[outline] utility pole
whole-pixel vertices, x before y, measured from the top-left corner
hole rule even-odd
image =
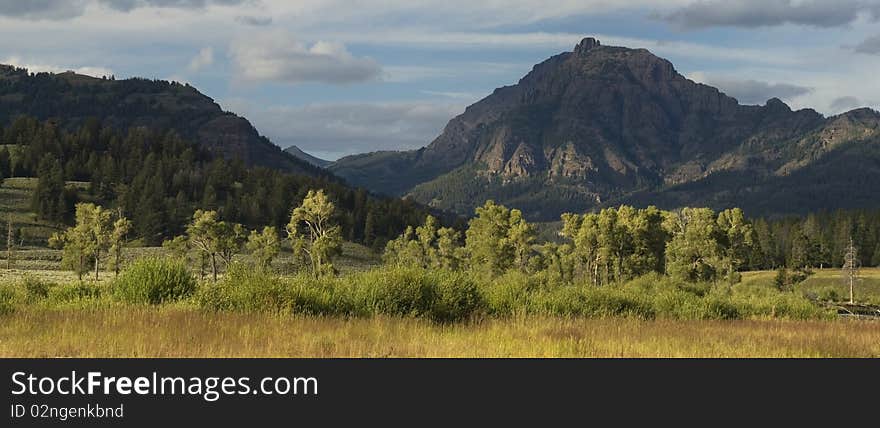
[[[850,298],[849,303],[854,305],[854,284],[858,275],[859,261],[857,250],[854,246],[853,240],[851,238],[844,256],[844,263],[843,267],[844,279],[848,281]]]

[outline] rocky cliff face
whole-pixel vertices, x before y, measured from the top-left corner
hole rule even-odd
[[[466,212],[489,197],[525,208],[533,217],[552,218],[569,207],[581,209],[626,198],[629,194],[661,193],[666,188],[698,182],[717,175],[745,173],[757,177],[783,176],[808,166],[844,143],[867,139],[877,132],[878,114],[867,109],[828,119],[812,110],[793,111],[779,99],[771,99],[763,106],[743,105],[713,87],[693,82],[678,73],[670,62],[641,49],[604,46],[597,40],[587,37],[572,50],[538,64],[515,85],[500,88],[449,122],[441,135],[425,148],[393,156],[383,152],[383,161],[372,162],[369,156],[357,156],[357,168],[349,158],[338,161],[332,170],[353,181],[379,191],[381,164],[396,157],[408,159],[406,168],[396,170],[397,184],[393,191],[442,208]],[[410,171],[420,171],[421,181]]]

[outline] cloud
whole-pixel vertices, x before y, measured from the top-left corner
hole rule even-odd
[[[82,0],[36,0],[32,1],[12,0],[0,0],[0,16],[30,19],[67,19],[81,15],[84,11],[86,2]]]
[[[268,16],[267,17],[249,16],[238,16],[234,19],[239,23],[244,25],[257,26],[266,26],[270,25],[273,21],[272,17]]]
[[[369,81],[378,79],[382,71],[381,66],[374,60],[368,57],[356,57],[349,52],[343,44],[324,41],[319,41],[309,46],[283,33],[271,33],[234,40],[230,48],[230,54],[237,68],[239,77],[247,81],[267,81],[289,83],[320,82],[334,84],[345,84]]]
[[[242,4],[247,0],[0,0],[0,16],[38,20],[59,20],[75,18],[83,15],[89,6],[98,5],[121,12],[129,12],[136,9],[150,7],[165,8],[200,9],[213,5],[229,6]]]
[[[222,103],[224,107],[248,117],[260,131],[278,145],[284,147],[295,145],[312,154],[330,159],[352,154],[378,150],[403,150],[419,148],[426,145],[439,135],[446,123],[454,116],[464,111],[464,104],[423,101],[366,103],[359,102],[343,103],[320,103],[294,107],[258,107],[249,102],[240,100],[227,100]]]
[[[739,27],[754,28],[793,24],[825,28],[845,26],[854,22],[861,16],[867,16],[876,20],[880,15],[880,3],[876,0],[840,0],[836,1],[808,0],[700,0],[661,17],[665,21],[672,23],[684,29],[700,29],[712,27]]]
[[[214,55],[212,47],[206,47],[201,49],[197,55],[191,60],[187,68],[189,71],[194,73],[199,71],[206,67],[213,65],[214,61]]]
[[[55,74],[72,71],[78,74],[86,75],[96,77],[108,77],[114,74],[109,68],[92,66],[68,67],[36,63],[25,61],[18,57],[9,57],[0,62],[1,63],[18,67],[25,68],[34,73],[42,72],[55,73]]]
[[[210,5],[223,5],[225,6],[243,4],[246,0],[98,0],[99,3],[112,9],[127,12],[139,8],[149,7],[170,8],[178,8],[199,9],[204,8]]]
[[[880,34],[866,39],[854,47],[855,51],[860,53],[876,55],[880,55]]]
[[[472,92],[458,92],[442,91],[422,90],[421,93],[428,95],[470,101],[475,101],[479,99],[480,95]]]
[[[762,104],[769,99],[774,98],[789,100],[793,98],[811,93],[813,88],[786,83],[771,83],[755,80],[744,80],[732,79],[724,77],[708,76],[700,72],[696,72],[688,75],[691,79],[717,88],[726,94],[737,99],[741,104]]]
[[[830,106],[833,111],[837,112],[841,112],[846,111],[862,106],[863,104],[861,100],[855,97],[851,96],[844,96],[833,100]]]

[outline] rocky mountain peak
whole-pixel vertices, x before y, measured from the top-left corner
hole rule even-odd
[[[786,212],[794,199],[776,196],[781,188],[799,186],[806,193],[813,192],[816,184],[805,185],[806,181],[785,182],[783,176],[818,177],[824,187],[833,180],[821,174],[839,169],[833,161],[853,141],[880,141],[880,114],[865,108],[829,119],[810,109],[794,111],[780,99],[772,98],[762,106],[742,105],[716,88],[689,80],[675,70],[674,64],[646,50],[603,45],[593,37],[581,39],[572,52],[559,53],[538,64],[515,85],[501,87],[454,118],[431,144],[417,151],[398,154],[384,154],[336,162],[330,169],[353,183],[381,192],[393,192],[439,208],[468,214],[480,203],[488,198],[520,208],[534,219],[555,219],[562,212],[595,208],[610,201],[637,201],[674,207],[689,205],[727,206],[730,201],[763,212]],[[737,193],[744,183],[762,190]]]
[[[592,37],[587,37],[577,44],[574,49],[574,53],[578,54],[582,54],[586,53],[595,48],[601,46],[600,41]]]

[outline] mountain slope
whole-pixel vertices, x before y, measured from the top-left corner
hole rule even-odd
[[[522,209],[534,219],[555,219],[564,211],[579,211],[622,201],[638,201],[668,205],[689,204],[719,207],[730,204],[753,205],[753,214],[781,213],[798,208],[785,202],[785,192],[778,192],[794,175],[832,174],[826,170],[840,165],[825,158],[846,149],[847,144],[860,141],[870,145],[877,132],[878,114],[867,109],[828,119],[813,110],[793,111],[779,99],[771,99],[763,106],[742,105],[717,89],[688,80],[674,69],[673,64],[642,49],[602,46],[596,39],[586,38],[571,52],[561,53],[537,65],[515,85],[500,88],[449,122],[441,135],[425,148],[412,152],[371,154],[342,158],[330,170],[352,182],[380,192],[410,195],[421,202],[467,214],[488,198]],[[770,205],[725,196],[743,178],[760,181],[762,190],[753,197],[781,193],[781,199]],[[869,156],[853,161],[864,162],[877,158],[869,146]]]
[[[306,162],[314,166],[321,168],[325,168],[333,162],[318,158],[303,151],[295,145],[289,147],[284,150],[285,152],[290,154],[297,158]]]
[[[195,142],[224,157],[240,159],[248,164],[268,167],[290,172],[312,175],[326,175],[325,171],[284,152],[260,134],[246,119],[224,111],[211,99],[190,86],[166,81],[155,81],[137,78],[122,80],[91,77],[68,72],[58,74],[46,73],[30,73],[24,69],[0,65],[0,126],[4,126],[20,115],[27,115],[41,120],[56,119],[69,128],[75,128],[91,118],[99,118],[105,124],[121,130],[142,126],[158,130],[173,130],[185,139]]]

